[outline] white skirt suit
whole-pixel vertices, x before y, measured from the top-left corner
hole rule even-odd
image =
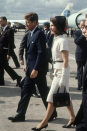
[[[52,57],[53,61],[63,61],[62,56],[62,55],[61,51],[64,50],[69,51],[68,42],[65,36],[66,35],[60,35],[56,37],[54,37],[52,47]],[[49,102],[53,103],[53,94],[57,93],[59,87],[59,83],[62,73],[63,62],[56,62],[54,65],[54,76],[51,87],[49,93],[47,97],[47,102]],[[66,80],[66,91],[69,92],[69,75],[70,77],[69,65],[68,68]],[[63,87],[58,91],[61,93],[65,92],[64,91],[64,88]]]

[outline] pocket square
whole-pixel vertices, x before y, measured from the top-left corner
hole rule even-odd
[[[32,42],[33,44],[33,41]]]

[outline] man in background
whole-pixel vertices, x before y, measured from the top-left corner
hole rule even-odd
[[[20,65],[18,61],[18,59],[14,51],[15,47],[16,49],[15,43],[13,46],[13,50],[11,56],[14,62],[15,66],[13,69],[16,69],[20,67]],[[11,24],[8,20],[7,24],[9,28],[11,28]],[[14,30],[13,29],[13,31],[14,31]]]
[[[18,86],[20,82],[22,77],[17,74],[9,65],[8,61],[11,57],[13,49],[14,43],[14,33],[12,29],[8,27],[7,22],[7,18],[5,16],[1,16],[3,17],[0,17],[0,24],[3,28],[3,30],[0,35],[0,84],[3,85],[4,85],[4,68],[6,71],[10,76],[13,80],[17,80],[17,82],[16,86]]]
[[[83,75],[83,88],[82,99],[82,103],[78,112],[75,119],[74,124],[75,126],[76,124],[76,131],[87,131],[87,61],[86,63]],[[85,39],[87,42],[87,13],[86,15],[86,19],[83,31],[82,30],[82,34],[84,34]]]
[[[78,82],[78,86],[77,90],[81,90],[82,88],[82,84],[83,70],[83,66],[84,68],[86,63],[87,57],[87,42],[83,33],[82,32],[83,28],[84,29],[85,22],[86,21],[82,20],[81,19],[80,26],[81,29],[74,32],[74,42],[76,45],[76,50],[75,55],[77,66],[77,70]]]

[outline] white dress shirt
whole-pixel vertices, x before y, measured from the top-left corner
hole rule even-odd
[[[6,29],[7,25],[4,27],[3,26],[3,31]]]
[[[31,31],[30,32],[31,36],[32,36],[34,32],[37,27],[37,26]]]
[[[6,29],[7,25],[3,28],[3,31]],[[9,48],[3,47],[3,49],[7,49]]]

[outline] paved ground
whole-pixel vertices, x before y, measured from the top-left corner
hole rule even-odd
[[[15,86],[16,82],[17,81],[12,81],[12,80],[6,72],[5,73],[5,86],[0,86],[0,131],[30,131],[32,127],[34,127],[38,125],[40,121],[44,118],[46,111],[41,99],[42,98],[37,98],[31,97],[31,99],[27,110],[26,117],[26,121],[24,122],[19,122],[13,123],[7,119],[9,116],[13,116],[16,115],[16,111],[18,103],[19,99],[20,101],[21,90],[20,88]],[[75,45],[73,42],[73,38],[68,38],[70,50],[69,64],[70,66],[70,81],[69,85],[70,93],[72,100],[74,108],[75,114],[76,114],[78,110],[81,103],[82,96],[82,92],[81,91],[77,91],[77,80],[75,80],[76,72],[76,68],[77,68],[74,55],[75,51]],[[49,125],[46,131],[75,131],[75,127],[73,127],[69,129],[63,129],[62,126],[67,123],[69,119],[69,115],[68,111],[66,107],[61,107],[63,108],[57,108],[58,118],[48,124]],[[18,56],[18,50],[21,38],[24,33],[22,32],[20,32],[15,34],[15,41],[16,47],[15,51]],[[24,72],[22,72],[24,66],[21,66],[21,68],[15,70],[19,75],[23,77],[25,76]],[[50,88],[52,80],[51,80],[49,76],[50,72],[48,72],[47,77],[47,83],[49,87]],[[12,58],[9,62],[9,63],[13,68],[14,66],[14,62],[13,64]],[[49,71],[51,71],[51,66],[48,67],[50,67]]]

